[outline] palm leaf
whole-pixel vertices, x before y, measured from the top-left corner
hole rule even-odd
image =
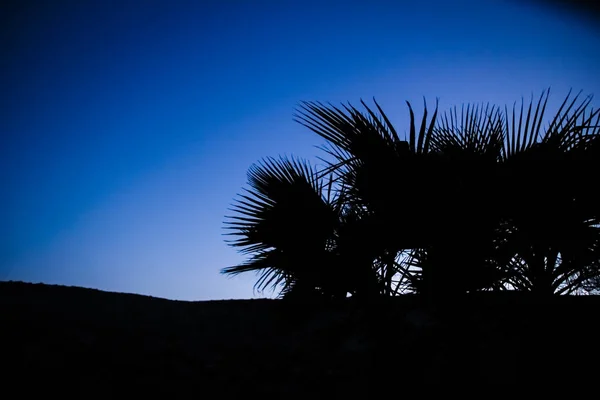
[[[318,179],[317,173],[307,161],[284,158],[278,159],[268,158],[252,166],[248,172],[248,183],[250,188],[245,190],[230,209],[234,213],[226,217],[226,228],[233,239],[227,241],[229,245],[240,249],[243,254],[253,255],[247,263],[223,269],[222,273],[235,274],[251,271],[264,271],[256,285],[261,289],[289,281],[292,275],[295,279],[311,268],[315,268],[337,223],[337,217],[334,205],[328,202],[324,195],[326,188],[323,181]]]

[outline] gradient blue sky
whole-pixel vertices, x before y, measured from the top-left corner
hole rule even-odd
[[[236,193],[245,183],[247,167],[265,155],[292,154],[314,158],[320,139],[291,120],[294,108],[300,100],[352,101],[375,96],[403,132],[407,117],[404,99],[421,105],[423,95],[432,102],[439,96],[441,109],[465,102],[490,101],[504,105],[552,86],[554,101],[559,102],[570,88],[600,95],[600,30],[577,14],[517,1],[298,1],[252,0],[190,1],[172,0],[22,1],[0,8],[2,40],[0,87],[1,178],[0,279],[73,285],[177,299],[197,300],[253,297],[254,275],[228,278],[219,274],[220,268],[243,261],[223,240],[223,218]]]

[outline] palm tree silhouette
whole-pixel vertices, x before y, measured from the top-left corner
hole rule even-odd
[[[541,123],[548,98],[548,92],[542,94],[533,112],[533,102],[529,105],[526,117],[522,105],[520,112],[506,113],[506,139],[502,159],[504,186],[499,193],[505,208],[505,239],[501,249],[504,254],[498,258],[508,260],[507,269],[513,273],[507,282],[510,287],[542,294],[561,293],[572,293],[583,288],[600,273],[599,265],[600,227],[600,199],[594,186],[600,171],[598,162],[600,133],[600,119],[599,110],[589,110],[591,95],[581,101],[578,95],[571,98],[567,96],[547,128],[541,130]]]
[[[253,255],[248,263],[222,270],[231,274],[249,271],[262,271],[257,288],[282,284],[284,293],[317,294],[328,297],[392,295],[409,291],[442,298],[473,291],[518,289],[541,293],[570,293],[591,285],[600,275],[599,198],[593,184],[599,170],[599,111],[589,110],[590,96],[582,101],[569,94],[547,128],[541,127],[550,91],[544,91],[538,101],[511,111],[488,105],[455,108],[438,118],[438,106],[429,120],[426,105],[419,125],[409,102],[410,121],[408,138],[402,140],[376,100],[374,110],[361,101],[364,112],[350,105],[337,107],[316,102],[302,102],[294,119],[325,139],[325,168],[315,171],[304,160],[270,159],[249,169],[250,191],[240,197],[228,226],[238,239],[230,243]]]

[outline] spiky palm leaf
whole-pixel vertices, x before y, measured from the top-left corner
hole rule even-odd
[[[500,160],[504,139],[504,133],[501,113],[499,109],[489,104],[472,106],[468,104],[461,108],[460,114],[456,107],[441,116],[439,126],[436,127],[432,139],[433,151],[464,159],[468,155],[472,157],[486,157],[494,161]]]
[[[337,212],[335,201],[324,197],[325,184],[323,180],[318,179],[316,172],[307,161],[269,158],[251,167],[248,172],[248,183],[250,187],[241,194],[231,209],[234,214],[227,217],[226,228],[234,238],[229,244],[240,249],[243,254],[251,254],[249,261],[243,264],[225,268],[222,272],[228,274],[236,274],[251,271],[261,272],[256,288],[262,290],[282,284],[286,290],[299,279],[316,279],[323,271],[316,272],[317,268],[327,268],[323,261],[326,244],[333,233],[337,222]]]

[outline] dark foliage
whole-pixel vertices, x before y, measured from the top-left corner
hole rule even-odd
[[[260,271],[257,289],[281,287],[284,295],[301,297],[320,296],[328,298],[389,296],[413,291],[437,299],[482,290],[520,290],[543,294],[588,292],[596,288],[600,271],[600,202],[595,185],[599,169],[600,113],[590,108],[591,97],[568,96],[545,128],[543,124],[549,94],[546,90],[537,101],[502,109],[491,105],[465,106],[438,115],[437,104],[430,119],[426,104],[419,124],[409,103],[410,123],[408,136],[402,139],[376,100],[374,109],[362,102],[364,112],[350,105],[335,106],[314,102],[302,102],[294,118],[326,141],[323,170],[314,170],[305,160],[269,159],[249,169],[249,189],[239,198],[227,223],[235,240],[230,243],[252,257],[246,264],[223,269],[224,273],[234,274],[249,271]]]

